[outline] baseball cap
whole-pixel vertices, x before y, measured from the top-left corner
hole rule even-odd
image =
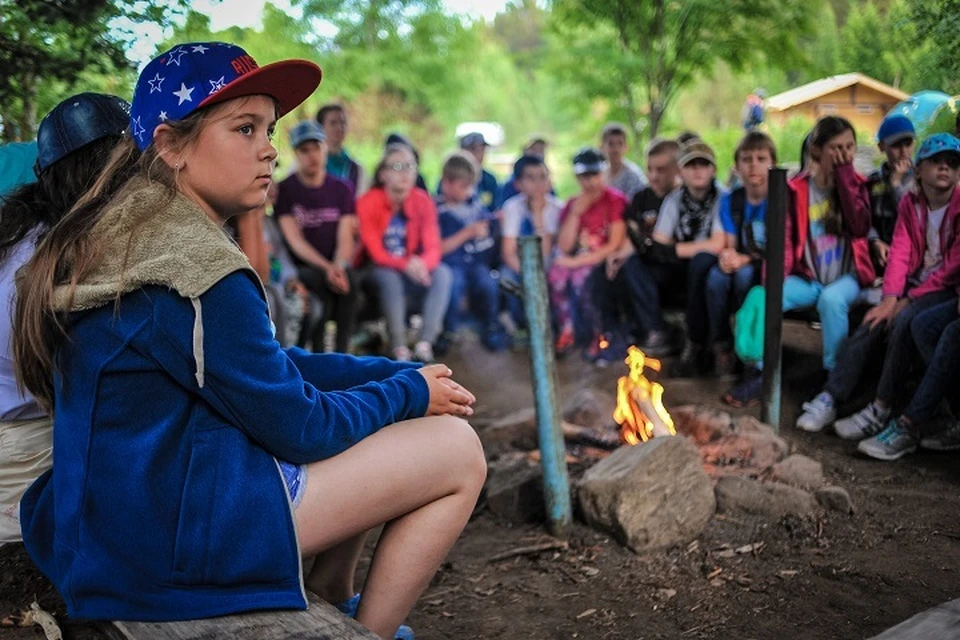
[[[86,92],[75,95],[59,103],[42,119],[37,132],[38,153],[35,171],[38,176],[54,163],[86,145],[105,137],[122,135],[129,125],[130,104],[118,97],[112,95]]]
[[[688,143],[681,146],[678,161],[678,166],[683,167],[694,160],[699,159],[705,160],[716,166],[715,156],[711,147],[699,139],[693,139]]]
[[[915,165],[923,161],[941,153],[953,153],[960,156],[960,141],[954,136],[948,133],[937,133],[926,138],[920,146],[915,155]]]
[[[279,117],[285,115],[312,94],[322,79],[322,70],[310,61],[297,59],[280,61],[261,67],[242,47],[222,42],[201,42],[180,44],[154,58],[142,69],[135,88],[130,116],[130,131],[138,147],[143,151],[152,143],[154,128],[163,122],[181,120],[198,109],[239,97],[261,94],[268,95],[277,101]]]
[[[910,119],[905,116],[898,114],[893,114],[885,117],[882,121],[877,134],[877,140],[886,145],[891,145],[902,139],[916,137],[915,129],[913,124]]]
[[[601,173],[607,166],[606,160],[601,152],[594,148],[583,148],[573,157],[574,173],[578,176],[590,173]]]
[[[290,132],[290,144],[295,149],[301,144],[308,141],[324,142],[326,138],[324,130],[320,124],[313,120],[305,120],[296,124]]]
[[[475,146],[481,145],[486,146],[490,146],[486,141],[482,133],[474,132],[475,133],[470,133],[463,136],[460,141],[460,147],[463,149],[468,149]]]

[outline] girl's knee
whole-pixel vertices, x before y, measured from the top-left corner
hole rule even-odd
[[[846,296],[839,292],[828,289],[825,289],[820,295],[817,301],[817,309],[821,316],[828,314],[847,314],[850,307],[850,301]]]
[[[466,420],[455,416],[445,415],[432,418],[436,429],[435,435],[440,440],[438,450],[442,452],[447,462],[467,479],[477,483],[477,487],[482,486],[486,477],[487,467],[482,444],[476,432]]]

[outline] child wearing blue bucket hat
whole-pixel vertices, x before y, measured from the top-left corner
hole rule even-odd
[[[241,48],[222,42],[180,44],[154,58],[140,73],[131,107],[129,132],[101,176],[40,245],[18,289],[15,349],[19,379],[45,409],[54,408],[56,465],[32,485],[21,502],[22,529],[28,553],[62,593],[71,618],[157,621],[213,617],[247,610],[307,607],[306,588],[337,604],[382,638],[392,638],[469,518],[484,479],[486,464],[475,432],[459,416],[471,415],[474,396],[451,379],[449,368],[281,348],[273,336],[262,285],[247,260],[222,230],[223,220],[264,205],[277,153],[271,141],[277,119],[300,105],[320,84],[321,69],[307,60],[288,60],[261,66]],[[354,571],[367,529],[384,524],[361,597],[354,596]],[[303,557],[317,558],[307,576],[301,570]]]
[[[52,465],[52,420],[31,395],[18,388],[11,349],[12,325],[11,317],[15,294],[16,273],[31,257],[37,245],[51,228],[67,213],[104,166],[129,123],[129,103],[115,96],[93,93],[82,93],[63,100],[39,124],[32,182],[6,195],[0,208],[0,298],[3,302],[3,310],[0,314],[0,342],[5,349],[0,356],[0,450],[0,544],[20,541],[19,500],[31,483]]]

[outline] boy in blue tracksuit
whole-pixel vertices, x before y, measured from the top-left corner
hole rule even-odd
[[[448,347],[452,334],[458,330],[462,322],[462,308],[465,302],[478,315],[482,343],[490,350],[497,351],[507,346],[507,336],[499,320],[499,286],[493,271],[498,256],[496,239],[499,232],[499,226],[479,199],[475,197],[474,191],[478,166],[472,157],[463,151],[451,155],[444,163],[437,202],[438,216],[442,241],[443,261],[453,271],[453,284],[451,288],[451,298],[445,321],[445,334],[441,341],[441,351]]]
[[[24,542],[31,557],[63,595],[70,617],[81,619],[168,620],[203,618],[256,609],[306,608],[308,588],[383,637],[413,637],[402,621],[468,519],[483,481],[485,465],[475,434],[453,415],[470,416],[473,396],[451,379],[449,369],[282,349],[273,336],[262,286],[246,258],[222,231],[223,220],[264,204],[277,154],[270,141],[277,118],[292,110],[317,88],[321,70],[308,61],[285,61],[262,67],[238,46],[215,42],[181,44],[148,63],[139,77],[131,107],[129,135],[88,201],[53,229],[22,276],[14,335],[19,377],[40,403],[54,411],[54,466],[26,492],[21,509]],[[354,595],[353,575],[368,528],[386,523],[360,598]],[[310,574],[301,575],[302,557],[317,556]]]

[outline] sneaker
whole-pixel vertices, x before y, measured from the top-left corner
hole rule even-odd
[[[623,339],[616,335],[611,335],[605,342],[605,345],[601,349],[599,345],[604,343],[598,340],[598,346],[589,353],[589,360],[596,366],[600,368],[606,368],[615,363],[622,362],[626,356],[626,343]]]
[[[891,419],[885,429],[877,435],[860,441],[857,447],[858,451],[870,457],[881,460],[890,461],[898,459],[904,456],[915,452],[918,448],[918,439],[901,426],[895,419]]]
[[[951,451],[960,450],[960,421],[956,421],[944,431],[922,438],[919,444],[922,448],[935,451]]]
[[[417,342],[414,348],[413,355],[414,359],[425,364],[432,364],[434,361],[434,351],[432,346],[429,342],[421,340],[422,341]]]
[[[676,346],[672,339],[669,331],[649,331],[645,340],[641,343],[640,348],[647,356],[659,358],[671,355],[676,352]]]
[[[713,372],[714,376],[719,377],[731,376],[736,372],[737,362],[734,352],[726,345],[718,345],[714,347],[714,354]]]
[[[563,328],[555,342],[555,352],[559,355],[566,355],[575,345],[575,337],[574,330],[572,325],[568,325]]]
[[[397,361],[406,362],[412,360],[412,354],[409,348],[405,346],[393,348],[393,359]]]
[[[889,418],[890,413],[889,409],[883,410],[879,409],[873,401],[859,412],[842,420],[835,421],[834,430],[840,438],[848,440],[860,440],[874,436],[883,431]]]
[[[674,372],[673,377],[683,378],[697,376],[700,372],[700,363],[704,348],[703,346],[692,342],[687,342],[681,354],[679,361],[674,368]]]
[[[821,432],[825,426],[833,423],[836,419],[836,411],[833,398],[828,392],[822,392],[809,402],[803,403],[802,407],[804,412],[796,421],[796,428],[810,432]]]
[[[746,408],[755,406],[759,404],[762,396],[763,377],[761,371],[755,369],[745,374],[741,382],[725,393],[721,398],[724,403],[736,408]]]
[[[482,337],[481,342],[486,349],[492,352],[496,352],[501,351],[510,347],[510,338],[503,326],[498,323],[492,323],[487,329]]]
[[[448,353],[455,340],[455,333],[444,331],[438,338],[433,347],[435,356],[443,357]]]
[[[355,620],[360,600],[360,594],[358,593],[348,600],[340,603],[335,603],[334,607],[347,616]],[[406,625],[401,625],[396,632],[394,640],[414,640],[414,635],[412,629]]]

